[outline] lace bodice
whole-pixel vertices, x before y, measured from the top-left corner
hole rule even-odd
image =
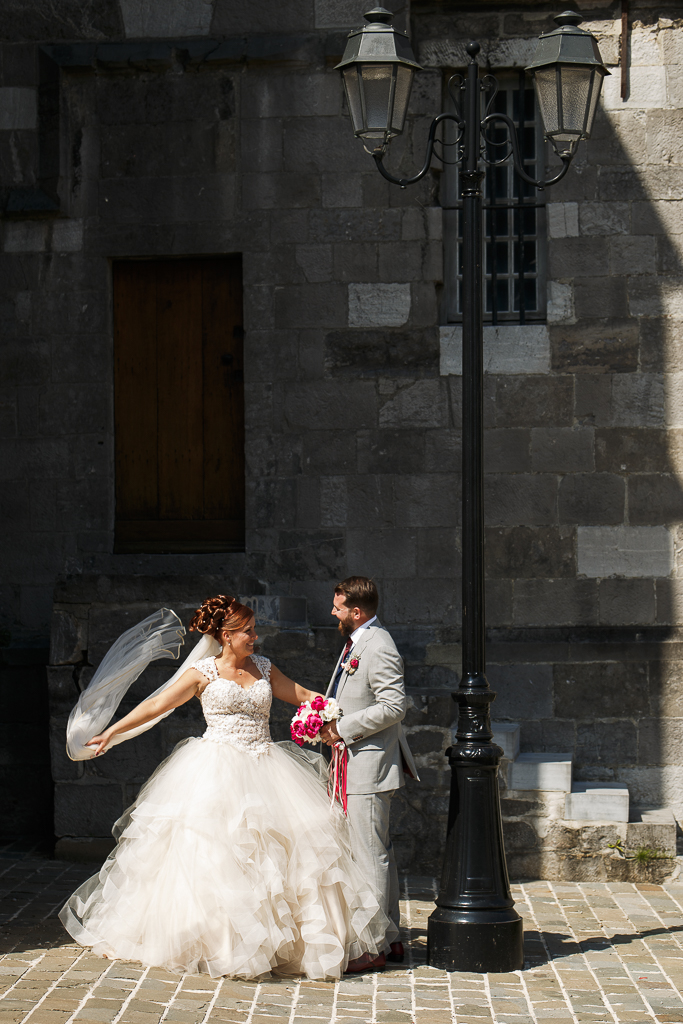
[[[270,684],[270,661],[265,657],[252,655],[251,660],[263,676],[246,691],[238,683],[218,676],[214,656],[195,663],[194,667],[210,680],[200,696],[203,712],[208,727],[203,738],[211,741],[228,743],[256,757],[265,752],[271,743],[269,719],[272,696]]]

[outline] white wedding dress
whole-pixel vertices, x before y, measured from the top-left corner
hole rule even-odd
[[[81,945],[92,946],[94,952],[172,970],[251,979],[273,972],[329,980],[340,978],[348,962],[366,952],[376,955],[395,939],[395,929],[380,908],[372,887],[361,877],[350,851],[348,824],[338,805],[331,806],[321,774],[292,743],[272,743],[268,726],[271,702],[270,663],[265,657],[251,657],[262,677],[247,690],[218,675],[213,657],[194,665],[210,680],[200,698],[208,728],[203,737],[184,739],[158,768],[114,828],[118,843],[100,871],[75,892],[59,914],[66,929]]]

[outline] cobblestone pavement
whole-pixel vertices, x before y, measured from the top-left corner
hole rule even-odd
[[[426,921],[434,903],[432,879],[405,879],[404,925],[409,941],[406,963],[385,973],[346,979],[337,984],[267,978],[259,983],[210,978],[204,975],[180,976],[132,963],[102,959],[70,942],[55,915],[62,902],[93,869],[48,859],[33,849],[0,848],[0,1024],[137,1024],[234,1022],[240,1024],[323,1024],[354,1021],[381,1024],[529,1024],[558,1020],[580,1024],[599,1022],[683,1022],[683,884],[653,885],[536,882],[514,886],[514,894],[525,921],[527,962],[523,971],[503,975],[449,974],[425,965]]]

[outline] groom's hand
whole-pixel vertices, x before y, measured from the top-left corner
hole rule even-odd
[[[320,731],[320,735],[324,743],[330,746],[341,740],[341,737],[337,730],[335,721],[331,721],[323,726]]]

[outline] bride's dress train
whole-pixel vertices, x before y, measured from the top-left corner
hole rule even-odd
[[[395,938],[395,929],[380,908],[371,886],[361,877],[351,855],[347,822],[337,805],[331,808],[323,781],[293,744],[272,744],[268,724],[271,701],[268,659],[253,657],[262,676],[248,691],[217,675],[214,657],[195,665],[211,680],[200,697],[208,727],[204,737],[184,740],[158,768],[114,828],[119,843],[100,871],[77,890],[59,914],[64,926],[75,939],[100,954],[179,971],[254,979],[271,971],[328,980],[340,978],[348,962],[366,952],[377,955]]]

